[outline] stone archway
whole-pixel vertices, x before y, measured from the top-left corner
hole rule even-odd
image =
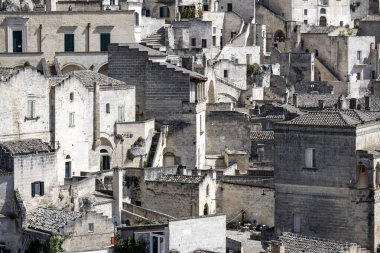
[[[85,68],[79,65],[75,64],[68,64],[64,66],[61,71],[63,73],[61,74],[65,74],[73,71],[81,70],[85,70]]]
[[[109,66],[108,68],[108,63],[106,63],[100,67],[97,72],[104,75],[108,76],[108,72]]]
[[[322,16],[321,16],[319,20],[319,26],[325,27],[326,25],[327,27],[327,21],[326,17]]]

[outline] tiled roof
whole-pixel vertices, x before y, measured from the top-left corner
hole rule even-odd
[[[344,113],[337,111],[320,111],[316,112],[310,112],[306,114],[300,116],[284,123],[284,124],[295,125],[309,125],[315,126],[348,127],[352,127],[361,123],[361,121],[351,117]]]
[[[0,147],[7,150],[10,153],[14,155],[19,155],[37,153],[47,153],[53,151],[48,144],[43,142],[39,139],[26,139],[24,140],[8,141],[4,142],[0,142]]]
[[[274,132],[272,131],[251,131],[250,135],[250,139],[255,140],[273,140],[274,138]]]
[[[37,208],[28,213],[27,214],[27,227],[40,231],[45,232],[52,234],[59,234],[63,231],[61,229],[70,222],[82,217],[83,214],[79,212],[75,212],[55,209],[41,208]]]
[[[301,108],[318,108],[319,106],[319,101],[322,100],[324,101],[324,107],[331,107],[329,108],[336,107],[334,106],[338,103],[340,96],[341,95],[327,94],[298,94],[297,97],[298,103],[298,107]]]
[[[154,181],[163,182],[181,183],[194,184],[198,184],[202,182],[204,178],[203,176],[196,176],[178,175],[163,175],[158,178]]]
[[[355,246],[361,248],[357,244],[345,242],[341,242],[324,239],[318,238],[309,237],[297,234],[290,233],[286,233],[282,233],[284,234],[276,241],[281,242],[285,249],[285,253],[302,253],[306,252],[311,253],[321,253],[319,252],[327,253],[348,252],[349,248]],[[363,250],[359,252],[364,252]]]
[[[70,72],[70,76],[71,75],[78,79],[84,86],[89,87],[93,87],[93,83],[95,82],[99,84],[101,86],[117,86],[125,84],[125,83],[121,81],[104,75],[90,70],[78,70],[80,71],[76,71]]]
[[[362,122],[367,122],[376,120],[380,118],[380,112],[368,111],[353,110],[345,109],[347,110],[337,109],[328,109],[324,111],[333,112],[340,112],[352,118]]]

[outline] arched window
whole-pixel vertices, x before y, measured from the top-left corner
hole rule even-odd
[[[361,189],[369,187],[368,186],[368,169],[365,165],[361,164],[360,163],[357,167],[357,188]]]
[[[134,14],[135,22],[135,26],[139,26],[139,15],[136,11]]]
[[[103,170],[110,170],[110,156],[107,150],[105,149],[101,149],[100,152],[100,169]]]
[[[175,155],[172,153],[168,152],[164,154],[164,166],[174,166],[175,164]]]
[[[319,25],[321,26],[325,26],[323,27],[327,26],[327,21],[326,17],[322,16],[321,16],[319,21]]]
[[[283,31],[279,30],[277,31],[276,32],[274,38],[274,42],[284,42],[285,40],[285,33]]]
[[[321,8],[320,10],[320,14],[326,14],[326,9],[325,8]]]
[[[71,158],[68,154],[65,158],[65,178],[70,178],[71,176]]]

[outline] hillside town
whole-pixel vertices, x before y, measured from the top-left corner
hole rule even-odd
[[[380,0],[37,0],[0,0],[0,253],[55,253],[59,252],[122,253],[380,253]]]

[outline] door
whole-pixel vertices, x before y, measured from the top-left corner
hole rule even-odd
[[[150,253],[164,253],[165,251],[165,244],[164,235],[152,233],[151,235],[150,246]]]
[[[101,156],[101,170],[109,170],[110,168],[110,156],[106,155],[102,155],[104,156]]]
[[[70,178],[71,176],[71,162],[65,162],[65,178]]]
[[[300,216],[298,214],[294,214],[293,217],[293,232],[296,233],[300,233],[300,229],[301,223]]]
[[[13,31],[13,52],[22,52],[22,31]]]

